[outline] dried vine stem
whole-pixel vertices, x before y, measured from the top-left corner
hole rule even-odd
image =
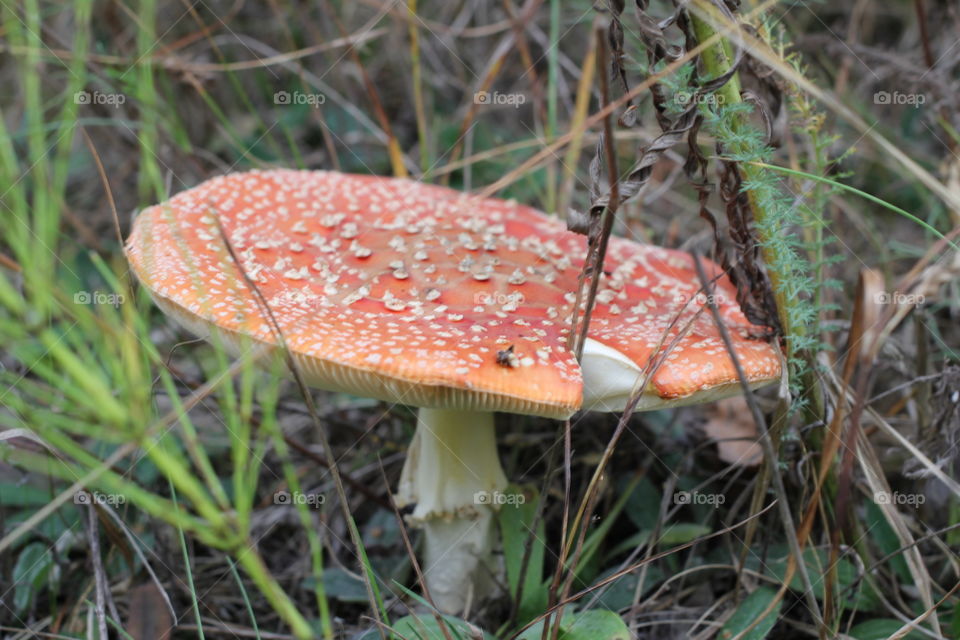
[[[784,335],[791,353],[791,341],[804,333],[804,327],[793,325],[787,311],[792,301],[786,299],[784,284],[785,276],[777,267],[784,262],[770,250],[771,244],[762,232],[767,213],[752,191],[744,191],[741,184],[760,178],[758,167],[724,160],[721,171],[723,195],[727,205],[727,213],[732,222],[731,229],[735,230],[734,242],[738,245],[738,258],[742,258],[743,273],[752,283],[753,304],[747,304],[743,310],[754,322],[765,316],[767,325]],[[733,72],[740,60],[735,56],[731,59],[729,41],[722,39],[703,51],[700,58],[704,69],[713,76],[727,76],[729,80],[716,90],[725,106],[743,103],[739,79]],[[735,23],[735,18],[721,1],[697,0],[689,4],[691,28],[698,42],[704,42],[715,36],[714,23],[726,24]],[[750,126],[742,114],[733,114],[732,129],[737,130]],[[761,257],[766,268],[762,270],[757,259]],[[733,148],[728,151],[736,153],[742,150]],[[737,276],[736,268],[731,274]]]
[[[619,200],[618,171],[610,113],[603,120],[604,131],[598,144],[598,154],[605,139],[611,142],[606,153],[610,197],[606,205],[599,209],[593,206],[588,231],[588,254],[579,280],[577,294],[572,313],[570,333],[568,337],[568,349],[577,334],[577,314],[580,307],[586,278],[590,277],[590,286],[587,296],[583,320],[576,342],[572,344],[577,360],[581,359],[600,279],[607,246]],[[561,560],[557,565],[550,588],[548,602],[551,606],[556,603],[565,559],[570,551],[566,527],[568,512],[570,481],[570,423],[567,419],[564,433],[565,449],[566,495],[564,517],[564,533],[561,552]],[[609,82],[607,71],[609,57],[608,42],[604,40],[603,31],[610,32],[610,26],[597,22],[595,26],[597,49],[597,62],[602,104],[605,109],[609,104]],[[557,640],[564,607],[560,607],[555,617],[556,623],[553,629],[552,640]],[[563,583],[561,599],[568,595],[573,575],[571,570],[569,579]],[[546,640],[550,626],[549,621],[544,624],[542,640]],[[577,556],[582,546],[582,534],[577,549]]]
[[[579,328],[580,332],[575,344],[575,353],[578,360],[581,358],[602,273],[602,268],[617,209],[620,202],[619,185],[619,176],[613,128],[610,115],[603,119],[603,131],[598,146],[598,153],[602,153],[605,159],[609,182],[609,190],[603,206],[594,205],[591,209],[588,236],[588,258],[581,277],[574,309],[574,328],[576,324],[576,313],[579,308],[583,289],[584,276],[589,277],[590,281],[586,299],[583,320]],[[609,81],[606,70],[609,57],[607,45],[601,34],[598,34],[598,61],[601,90],[602,107],[609,105]],[[594,163],[598,163],[598,158],[594,158]],[[575,334],[572,327],[571,337]],[[598,26],[598,30],[604,27]]]
[[[688,175],[706,163],[695,142],[701,120],[697,108],[699,98],[723,86],[736,72],[735,65],[726,72],[693,90],[686,109],[676,120],[667,119],[664,98],[657,83],[650,85],[663,133],[641,150],[638,160],[625,176],[619,175],[611,113],[607,113],[602,120],[603,130],[589,169],[591,206],[588,215],[571,210],[567,222],[569,230],[588,236],[588,254],[578,285],[568,346],[580,360],[588,332],[593,303],[598,288],[608,241],[619,206],[639,194],[650,178],[653,167],[665,152],[681,142],[687,137],[690,141],[691,156],[696,160],[687,164]],[[610,89],[608,73],[619,81],[620,87],[627,97],[625,110],[618,120],[620,126],[629,127],[636,123],[636,108],[632,101],[623,60],[623,29],[619,19],[625,7],[623,0],[609,0],[607,4],[607,23],[595,25],[601,93],[601,108],[606,109],[610,104]],[[676,22],[687,24],[680,9],[662,22],[654,22],[644,11],[646,2],[638,2],[643,27],[642,32],[652,67],[663,60],[678,61],[685,53],[682,48],[668,46],[663,30]],[[584,309],[582,324],[576,318],[582,305]],[[589,286],[584,305],[584,286],[589,278]],[[736,61],[742,57],[738,49]]]

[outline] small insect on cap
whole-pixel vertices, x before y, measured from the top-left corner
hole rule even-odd
[[[134,272],[166,313],[202,337],[216,332],[229,348],[241,349],[242,337],[277,347],[277,338],[254,287],[261,294],[307,381],[313,386],[417,406],[566,417],[583,405],[582,370],[565,344],[587,242],[558,222],[529,207],[406,180],[315,171],[274,170],[231,174],[207,181],[139,214],[125,248]],[[642,366],[660,344],[669,345],[672,316],[692,316],[696,306],[683,304],[699,290],[690,255],[612,238],[591,327],[591,341]],[[650,393],[669,402],[737,380],[709,313],[702,313],[655,373]],[[715,294],[751,382],[777,378],[780,364],[774,347],[749,335],[759,331],[740,314],[728,279],[718,279]],[[717,266],[707,263],[708,273],[718,275]]]

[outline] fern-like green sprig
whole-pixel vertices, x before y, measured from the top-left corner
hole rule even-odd
[[[755,108],[747,102],[725,103],[718,93],[698,100],[698,109],[703,118],[702,131],[717,140],[726,159],[753,169],[744,173],[743,190],[750,195],[751,205],[764,213],[755,217],[756,231],[764,249],[767,268],[778,276],[773,279],[777,300],[786,302],[780,310],[782,323],[786,332],[791,391],[795,399],[794,410],[805,405],[802,383],[812,364],[807,355],[822,347],[819,338],[819,319],[824,311],[821,290],[828,283],[822,276],[824,266],[830,262],[822,258],[825,244],[822,233],[805,233],[813,219],[822,225],[822,217],[814,213],[825,204],[825,189],[820,189],[812,199],[805,191],[792,190],[779,175],[759,167],[755,163],[771,164],[775,152],[768,144],[762,131],[748,122]],[[692,65],[685,65],[662,82],[668,115],[676,117],[685,109],[696,90]],[[818,140],[817,149],[823,158],[826,145]]]

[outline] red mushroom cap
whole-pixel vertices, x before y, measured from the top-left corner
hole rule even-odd
[[[602,279],[590,325],[589,337],[620,352],[641,367],[661,349],[669,349],[664,361],[655,371],[651,383],[659,397],[666,400],[685,398],[727,385],[740,386],[736,370],[709,310],[705,308],[707,301],[691,255],[684,252],[639,244],[620,238],[612,237],[604,264],[605,275]],[[766,332],[745,319],[736,298],[737,290],[724,274],[715,282],[711,294],[730,335],[731,342],[749,383],[762,383],[779,379],[781,372],[781,355],[768,341],[757,338]],[[723,271],[714,263],[702,259],[707,278],[716,278]],[[670,348],[675,337],[681,333],[685,335]]]
[[[135,273],[163,310],[200,335],[217,332],[236,349],[242,335],[275,346],[274,334],[243,274],[253,281],[266,300],[309,384],[412,405],[566,417],[581,406],[580,366],[565,346],[577,282],[586,248],[584,237],[568,232],[561,223],[529,207],[406,180],[315,171],[274,170],[232,174],[209,180],[139,214],[127,242],[127,255]],[[589,336],[642,365],[651,356],[677,313],[676,333],[701,305],[684,303],[700,289],[690,255],[612,237]],[[665,400],[685,397],[737,381],[729,356],[709,313],[703,313],[653,376],[654,391]],[[757,331],[740,313],[730,281],[721,276],[713,292],[750,381],[777,379],[781,359],[775,347],[749,336]],[[222,241],[221,227],[240,263],[239,268]],[[717,265],[705,263],[709,275],[719,274]]]

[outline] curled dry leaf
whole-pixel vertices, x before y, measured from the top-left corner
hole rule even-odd
[[[949,190],[955,193],[960,193],[960,161],[951,154],[944,162],[941,167],[941,173],[946,177],[944,181]],[[952,208],[950,211],[952,220],[955,225],[960,225],[960,209]]]
[[[131,589],[129,596],[129,609],[128,618],[125,628],[131,637],[135,640],[169,640],[174,624],[162,595],[153,582],[147,582]]]
[[[960,280],[960,251],[947,252],[938,260],[926,268],[921,274],[915,289],[918,295],[912,298],[917,301],[938,300],[942,299],[942,286]]]
[[[762,450],[758,442],[759,435],[756,424],[744,398],[740,396],[718,401],[709,408],[709,417],[703,428],[709,438],[716,441],[720,459],[727,463],[745,466],[754,466],[762,462]]]

